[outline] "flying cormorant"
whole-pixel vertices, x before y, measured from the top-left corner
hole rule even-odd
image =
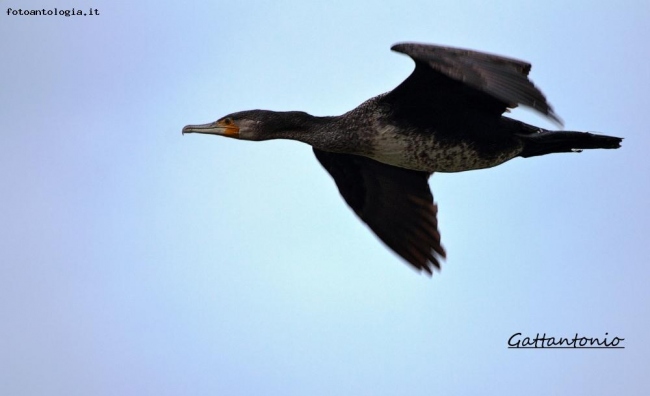
[[[529,63],[494,55],[463,49],[411,43],[393,45],[392,50],[408,55],[415,61],[415,69],[409,77],[393,90],[367,100],[356,108],[340,116],[316,117],[300,111],[277,112],[264,110],[252,110],[233,113],[209,124],[184,126],[183,133],[211,134],[246,140],[288,139],[301,141],[312,146],[317,159],[333,178],[344,200],[384,243],[417,269],[431,274],[433,267],[440,268],[440,261],[447,256],[441,244],[436,216],[437,208],[428,185],[428,179],[433,172],[456,172],[493,167],[518,156],[529,157],[562,152],[579,152],[583,149],[614,149],[620,147],[621,138],[581,132],[550,131],[502,116],[507,109],[522,105],[530,107],[561,124],[544,96],[527,77],[531,68]]]

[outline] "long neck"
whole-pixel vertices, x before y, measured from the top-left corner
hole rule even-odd
[[[270,139],[285,139],[301,141],[317,148],[329,151],[349,152],[355,135],[343,127],[344,124],[342,116],[334,116],[318,117],[302,112],[281,112],[275,114],[273,119],[265,125],[265,136]]]

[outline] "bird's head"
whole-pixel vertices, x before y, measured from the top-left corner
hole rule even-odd
[[[264,140],[261,133],[264,128],[264,114],[267,111],[257,110],[252,110],[233,113],[225,116],[213,122],[205,124],[188,125],[183,128],[182,133],[196,133],[217,135],[244,140]]]
[[[258,141],[286,137],[284,133],[303,129],[306,119],[310,117],[307,113],[301,112],[278,112],[263,110],[251,110],[233,113],[225,116],[212,123],[195,125],[188,125],[183,128],[182,133],[195,133],[219,135],[242,140]]]

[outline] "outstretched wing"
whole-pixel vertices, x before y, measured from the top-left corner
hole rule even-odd
[[[417,269],[432,273],[432,266],[440,269],[440,260],[446,256],[445,250],[441,245],[436,216],[437,209],[428,185],[429,174],[425,172],[409,170],[388,165],[360,156],[328,152],[313,148],[316,157],[333,178],[341,194],[347,203],[354,211],[384,243]]]
[[[562,122],[554,112],[543,94],[527,77],[531,67],[530,63],[494,55],[463,49],[411,43],[395,44],[391,49],[409,56],[415,61],[416,67],[412,74],[401,84],[385,96],[384,100],[402,108],[437,108],[441,113],[448,112],[461,116],[469,110],[500,115],[508,108],[524,105],[532,108],[561,124]]]

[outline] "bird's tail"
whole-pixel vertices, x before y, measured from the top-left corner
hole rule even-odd
[[[522,157],[530,157],[543,155],[552,153],[571,152],[579,152],[585,149],[618,149],[623,138],[594,134],[586,132],[560,131],[549,131],[543,130],[532,134],[520,135],[524,143],[524,147],[520,155]]]

